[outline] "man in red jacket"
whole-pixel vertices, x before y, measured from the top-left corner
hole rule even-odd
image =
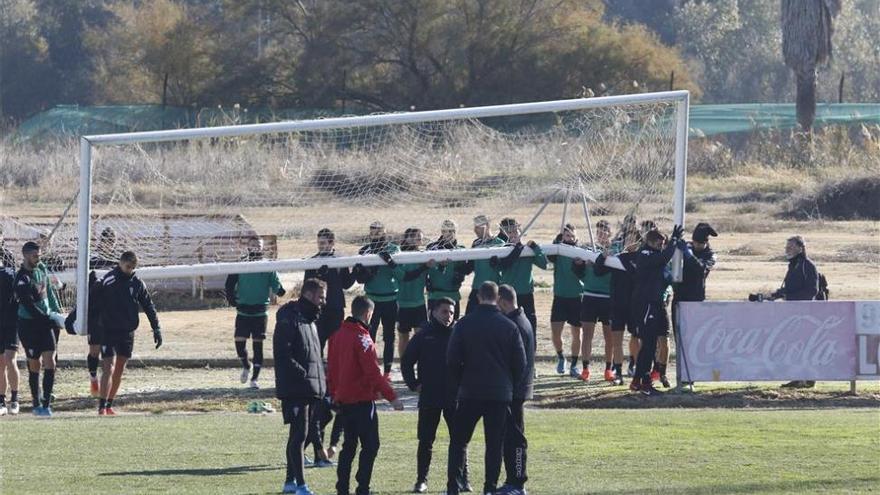
[[[337,467],[337,493],[348,495],[351,469],[359,441],[361,450],[356,478],[358,484],[355,495],[368,494],[374,462],[379,449],[378,417],[374,400],[380,394],[398,411],[403,409],[403,405],[388,381],[383,376],[379,366],[374,342],[370,336],[368,324],[375,304],[364,296],[358,296],[351,303],[352,316],[345,320],[338,331],[330,338],[328,352],[328,384],[332,398],[340,407],[344,425],[344,440]]]

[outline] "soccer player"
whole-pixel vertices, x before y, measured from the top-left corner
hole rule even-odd
[[[571,367],[575,370],[581,344],[581,327],[580,316],[583,282],[580,277],[575,274],[572,268],[573,259],[568,257],[552,255],[547,258],[554,266],[553,300],[551,310],[551,338],[557,358],[556,372],[561,375],[565,373],[566,360],[563,354],[563,347],[562,334],[565,324],[569,323],[571,334]],[[554,241],[555,245],[560,243],[572,246],[577,246],[577,239],[575,227],[568,222]]]
[[[573,265],[573,269],[583,280],[583,296],[580,317],[583,329],[582,350],[583,367],[578,377],[584,381],[588,381],[590,377],[590,365],[592,350],[592,344],[596,323],[601,323],[605,348],[605,365],[604,380],[611,382],[615,381],[612,369],[612,362],[622,362],[622,355],[618,355],[615,361],[610,322],[610,286],[611,278],[610,274],[595,270],[595,265],[589,266],[581,260],[577,260]],[[601,256],[609,251],[610,237],[611,232],[608,222],[601,219],[596,225],[596,248]],[[578,374],[574,363],[569,373],[574,377]]]
[[[323,353],[327,340],[340,326],[345,316],[346,299],[344,291],[354,284],[355,280],[348,268],[336,268],[330,269],[326,264],[315,270],[305,270],[304,279],[315,278],[324,281],[327,285],[327,292],[326,303],[316,323]],[[335,244],[335,233],[326,227],[317,232],[317,242],[318,252],[312,258],[331,258],[336,257]]]
[[[100,324],[103,328],[102,355],[102,372],[100,382],[100,394],[98,414],[102,416],[114,416],[113,401],[117,394],[126,365],[133,352],[134,334],[140,323],[139,308],[143,310],[149,321],[152,329],[155,348],[159,349],[163,343],[161,330],[155,307],[144,283],[134,274],[139,260],[133,251],[125,251],[120,257],[118,264],[101,279],[100,297],[101,295]]]
[[[26,242],[22,248],[23,262],[15,277],[15,293],[19,302],[17,325],[20,339],[27,358],[29,374],[29,383],[33,405],[33,414],[37,416],[52,417],[51,400],[55,376],[57,339],[54,331],[61,326],[58,312],[60,307],[46,267],[41,261],[41,248],[34,242]],[[43,396],[40,395],[40,373],[42,367],[43,373]]]
[[[281,298],[286,292],[279,279],[277,272],[266,272],[262,273],[229,274],[225,283],[226,296],[229,304],[236,307],[237,313],[235,321],[234,340],[237,355],[241,361],[242,369],[240,376],[241,383],[247,383],[250,374],[250,388],[259,389],[258,380],[263,362],[263,343],[266,338],[269,302],[272,293]],[[248,251],[248,261],[256,261],[263,259],[263,241],[257,237],[253,237],[249,240]],[[252,374],[246,346],[248,338],[252,338],[253,356]]]
[[[455,391],[447,384],[447,374],[446,353],[454,322],[454,312],[455,302],[450,297],[436,300],[431,312],[430,321],[426,322],[410,341],[401,359],[401,370],[405,383],[410,390],[419,394],[418,411],[418,426],[417,477],[413,493],[426,493],[428,489],[427,483],[436,432],[442,415],[448,429],[451,433],[456,404]],[[464,490],[470,487],[467,478],[467,461],[465,457],[458,483],[459,488]]]
[[[623,385],[622,361],[623,351],[623,331],[630,332],[628,376],[633,376],[635,367],[635,361],[639,348],[639,340],[637,336],[637,326],[633,321],[632,297],[634,289],[634,280],[636,268],[635,261],[640,244],[638,231],[634,229],[623,230],[619,238],[612,243],[612,249],[626,270],[611,269],[605,266],[606,256],[601,256],[596,259],[594,270],[600,275],[610,272],[611,276],[610,295],[611,334],[612,338],[613,354],[614,385]]]
[[[379,448],[378,416],[374,399],[380,394],[397,410],[403,410],[403,405],[388,381],[384,378],[377,364],[376,350],[367,325],[372,315],[374,304],[368,297],[358,296],[352,300],[351,308],[352,316],[346,319],[339,330],[330,338],[328,350],[328,384],[331,395],[340,407],[344,425],[344,442],[338,461],[336,491],[340,494],[349,494],[351,468],[359,442],[361,446],[358,469],[355,477],[357,481],[356,495],[369,494],[373,467]]]
[[[18,316],[18,302],[15,295],[15,272],[12,257],[0,252],[0,417],[8,413],[14,415],[18,414],[20,409],[18,398],[20,376],[16,360],[16,355],[18,348],[17,322]],[[10,393],[10,401],[8,407],[6,401],[7,386]]]
[[[87,365],[90,383],[90,393],[94,398],[99,398],[99,384],[97,374],[100,363],[100,351],[103,338],[100,325],[91,323],[92,310],[90,309],[90,320],[87,338],[88,344]],[[112,227],[107,227],[101,231],[99,242],[94,251],[89,263],[91,270],[112,269],[116,263],[114,254],[116,243],[116,235]],[[90,308],[92,307],[92,301],[98,300],[98,294],[90,290]]]
[[[454,315],[454,320],[458,320],[460,315],[460,289],[465,277],[471,270],[466,262],[456,261],[441,261],[429,271],[427,287],[428,291],[428,307],[430,312],[436,302],[445,298],[451,299],[455,302]],[[452,220],[446,219],[441,224],[441,235],[437,240],[428,244],[427,250],[447,250],[464,249],[457,241],[457,224]]]
[[[497,261],[489,260],[475,260],[465,264],[464,274],[474,273],[465,314],[470,314],[479,304],[478,297],[479,287],[486,281],[498,283],[500,279],[500,272],[497,266]],[[496,236],[492,236],[490,230],[490,219],[485,215],[479,215],[473,218],[475,238],[471,246],[473,248],[485,248],[500,247],[505,244],[507,237],[501,232]]]
[[[299,495],[314,495],[305,482],[303,450],[309,427],[309,411],[326,394],[326,383],[320,343],[317,332],[316,322],[326,297],[326,283],[310,277],[304,281],[299,298],[285,304],[278,310],[273,338],[273,354],[275,366],[276,397],[281,400],[284,425],[291,425],[286,449],[287,471],[282,493],[295,493]]]
[[[672,312],[673,332],[676,332],[677,319],[676,321],[678,303],[685,301],[704,301],[706,296],[706,279],[716,263],[716,256],[709,243],[709,236],[714,237],[719,234],[707,223],[698,223],[692,232],[692,241],[687,244],[687,248],[684,252],[682,282],[673,285],[674,296],[672,304]],[[679,385],[683,391],[693,391],[693,382],[685,381]]]
[[[428,321],[428,315],[426,307],[425,290],[428,271],[434,264],[433,260],[422,264],[408,264],[400,265],[392,261],[388,262],[393,271],[394,276],[398,281],[398,338],[397,347],[398,355],[402,356],[409,342],[411,332],[421,326]],[[423,242],[423,235],[421,230],[414,227],[406,228],[400,247],[401,252],[407,252],[418,251]]]
[[[504,462],[506,474],[505,484],[495,493],[502,494],[520,495],[525,493],[524,486],[527,480],[527,440],[525,436],[524,419],[524,402],[533,398],[533,387],[535,348],[531,341],[533,337],[530,330],[530,324],[526,317],[522,308],[518,307],[515,290],[510,285],[500,285],[499,290],[498,307],[504,314],[516,324],[523,342],[526,356],[526,366],[518,380],[515,381],[511,402],[507,415],[504,439]]]
[[[353,271],[357,282],[364,284],[365,296],[374,302],[374,309],[369,325],[371,339],[375,342],[380,322],[383,329],[383,361],[385,377],[389,379],[393,361],[395,348],[395,338],[398,310],[398,281],[394,275],[393,269],[389,266],[382,266],[364,267],[356,264]],[[384,224],[377,221],[370,225],[370,242],[359,249],[359,255],[377,254],[387,261],[391,256],[399,251],[399,246],[393,242],[387,237]]]
[[[526,316],[531,323],[535,337],[533,341],[536,347],[537,335],[537,320],[534,299],[534,282],[532,272],[533,265],[543,269],[547,269],[548,260],[538,244],[533,241],[528,241],[528,247],[533,251],[534,255],[530,257],[520,257],[524,246],[521,242],[521,232],[519,224],[512,218],[506,218],[501,221],[501,228],[507,238],[506,246],[513,246],[513,250],[499,262],[501,269],[500,279],[501,283],[513,286],[517,293],[518,304],[524,309]]]
[[[651,364],[655,357],[657,345],[657,337],[662,333],[668,333],[668,319],[662,297],[668,285],[668,271],[667,266],[677,247],[686,247],[681,237],[683,230],[681,226],[675,225],[670,241],[667,245],[665,236],[656,230],[650,230],[645,235],[645,241],[636,260],[636,290],[634,296],[634,307],[638,316],[639,333],[641,344],[636,365],[636,373],[630,386],[631,390],[650,396],[662,394],[653,387],[651,375]]]
[[[482,417],[485,441],[485,479],[483,493],[494,493],[501,470],[505,425],[515,386],[527,369],[525,348],[517,326],[508,318],[501,313],[497,305],[498,287],[494,282],[485,282],[480,286],[478,295],[480,304],[471,314],[464,317],[456,324],[449,342],[447,352],[448,379],[453,390],[457,390],[458,406],[456,410],[449,449],[447,473],[447,494],[457,495],[461,492],[458,482],[466,447],[470,441],[477,423]]]

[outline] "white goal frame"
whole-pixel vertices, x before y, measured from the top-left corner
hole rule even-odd
[[[87,334],[87,317],[88,281],[91,237],[92,173],[92,148],[102,146],[201,139],[310,131],[339,128],[354,128],[505,116],[592,109],[622,105],[674,102],[676,106],[673,218],[676,225],[684,225],[688,135],[689,91],[681,90],[662,92],[451,109],[272,123],[82,136],[80,140],[80,167],[76,283],[77,334]],[[172,278],[272,271],[287,272],[318,268],[322,265],[335,266],[351,266],[356,263],[368,266],[385,263],[376,254],[328,259],[285,259],[243,263],[219,263],[142,268],[138,270],[139,277],[146,279]],[[483,259],[507,254],[511,247],[401,253],[394,258],[404,263],[419,263],[434,259],[466,260]],[[576,247],[553,244],[542,247],[547,254],[561,254],[595,260],[596,253]],[[681,253],[677,250],[673,263],[673,279],[679,281],[681,277]],[[612,257],[607,264],[622,268],[619,261]],[[525,248],[524,255],[531,255],[531,251]]]

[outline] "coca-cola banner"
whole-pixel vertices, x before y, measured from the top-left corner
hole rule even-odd
[[[820,302],[681,302],[678,313],[681,348],[679,362],[682,379],[692,381],[855,380],[857,375],[862,379],[877,374],[877,349],[866,348],[876,346],[876,335],[880,333],[880,313],[877,302],[830,301]]]

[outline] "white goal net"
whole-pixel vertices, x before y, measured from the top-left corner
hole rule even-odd
[[[138,253],[142,278],[189,278],[272,269],[287,271],[311,268],[317,230],[327,227],[335,232],[340,265],[351,265],[373,222],[381,220],[392,239],[411,227],[421,228],[428,242],[437,238],[443,220],[457,222],[459,244],[470,248],[474,215],[487,215],[495,232],[502,217],[513,217],[527,229],[526,239],[549,245],[566,221],[577,226],[582,245],[591,244],[587,221],[607,220],[616,233],[626,216],[651,220],[663,229],[683,220],[684,166],[687,123],[687,92],[673,92],[308,121],[83,137],[82,143],[78,224],[63,221],[53,234],[52,249],[77,275],[77,293],[85,293],[86,259],[115,259],[125,249]],[[246,258],[248,242],[257,235],[264,240],[269,261],[251,262]],[[466,249],[456,253],[456,259],[485,258],[487,253]],[[413,254],[408,261],[425,261],[433,255]]]

